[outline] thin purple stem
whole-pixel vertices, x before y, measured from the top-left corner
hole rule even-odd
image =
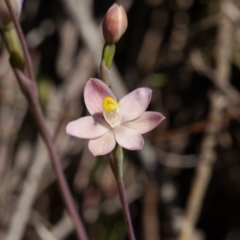
[[[126,227],[127,228],[128,236],[130,240],[134,240],[136,239],[135,236],[133,229],[131,218],[130,214],[127,200],[126,195],[123,179],[119,179],[118,181],[117,179],[118,190],[119,188],[119,193],[122,205],[124,218]]]
[[[45,142],[49,152],[52,161],[51,161],[53,166],[62,195],[66,206],[70,214],[75,225],[77,235],[79,239],[83,240],[87,240],[88,238],[84,229],[82,221],[79,216],[73,200],[63,172],[60,160],[57,155],[57,154],[53,145],[53,142],[46,127],[44,116],[40,107],[39,104],[35,106],[31,106],[30,109],[36,121],[41,134]]]
[[[108,156],[109,163],[111,167],[115,177],[117,183],[120,199],[121,201],[124,218],[125,224],[127,229],[127,233],[129,238],[129,240],[136,240],[135,235],[133,229],[130,213],[125,189],[124,184],[123,178],[120,178],[116,176],[116,162],[114,158],[113,153],[110,153]]]
[[[57,154],[53,145],[53,142],[46,127],[44,116],[39,104],[35,106],[31,106],[30,109],[36,121],[41,134],[45,142],[49,152],[54,170],[57,177],[57,179],[65,204],[70,214],[75,225],[77,235],[79,239],[83,240],[87,240],[88,238],[84,229],[82,221],[79,216],[73,200],[63,172],[60,160],[57,155]]]
[[[81,219],[77,212],[77,210],[69,189],[67,182],[62,169],[61,162],[57,154],[51,137],[47,128],[44,116],[37,97],[36,96],[36,92],[35,83],[31,81],[19,70],[13,67],[14,71],[19,82],[21,88],[29,103],[30,110],[35,120],[41,135],[44,141],[49,152],[51,163],[55,172],[62,196],[66,206],[72,218],[73,222],[75,226],[76,232],[79,240],[88,240],[88,238]],[[32,84],[28,85],[28,82]]]
[[[77,211],[74,201],[72,197],[63,172],[60,160],[53,145],[53,141],[48,130],[42,110],[40,106],[36,91],[37,88],[34,74],[32,66],[32,63],[25,39],[23,35],[22,30],[13,10],[12,6],[9,0],[5,0],[7,6],[18,34],[23,50],[26,63],[26,67],[28,74],[29,80],[20,70],[13,68],[23,92],[27,99],[29,103],[31,112],[34,117],[38,127],[41,135],[46,145],[50,155],[50,159],[57,178],[58,183],[66,206],[72,218],[76,231],[79,240],[88,240],[88,238],[81,219]],[[33,85],[30,88],[30,80]]]

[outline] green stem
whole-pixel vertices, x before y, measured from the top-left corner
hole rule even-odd
[[[115,44],[111,44],[105,43],[102,54],[102,58],[104,61],[105,65],[109,70],[112,64],[115,53]]]
[[[102,53],[102,60],[100,66],[100,74],[102,81],[109,85],[109,70],[111,67],[115,53],[115,44],[113,44],[105,43]]]

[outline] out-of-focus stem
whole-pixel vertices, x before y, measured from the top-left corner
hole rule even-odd
[[[231,4],[231,0],[220,0],[221,18],[219,21],[216,49],[216,66],[215,73],[213,80],[218,87],[227,95],[219,95],[218,91],[213,91],[210,95],[210,99],[211,109],[209,119],[213,122],[220,119],[224,111],[226,111],[226,106],[229,110],[232,105],[225,106],[225,102],[237,103],[239,98],[232,98],[232,95],[225,91],[228,87],[230,78],[231,71],[232,41],[233,41],[234,25],[230,17],[226,15],[225,11],[227,4]],[[215,148],[217,144],[217,138],[218,134],[221,129],[221,125],[217,124],[216,125],[210,126],[206,128],[206,134],[203,139],[197,168],[189,198],[188,200],[183,228],[178,240],[189,240],[193,238],[194,229],[201,211],[204,198],[212,173],[213,165],[217,159],[215,151]]]
[[[39,105],[38,103],[37,105],[29,107],[33,115],[38,126],[40,132],[45,142],[52,160],[52,163],[57,179],[65,204],[71,216],[75,226],[77,235],[79,239],[83,240],[87,240],[88,238],[77,210],[74,203],[68,186],[63,172],[60,160],[57,155],[57,154],[53,145],[53,142],[46,127],[45,120],[41,109]]]
[[[11,62],[20,86],[29,103],[30,109],[39,129],[41,135],[46,145],[49,152],[52,165],[55,172],[60,189],[66,206],[71,216],[75,226],[77,235],[80,240],[88,240],[88,238],[82,222],[76,208],[65,178],[62,168],[61,163],[54,146],[53,141],[51,137],[48,129],[46,123],[42,110],[40,106],[37,94],[37,88],[34,73],[32,66],[32,62],[30,56],[20,25],[15,15],[9,0],[5,0],[7,6],[17,32],[18,38],[20,41],[24,56],[29,79],[18,69],[18,65],[15,66],[16,58],[14,61],[14,56],[15,58],[17,54],[11,55]],[[21,48],[18,50],[21,51]]]
[[[20,86],[28,101],[29,102],[30,110],[36,122],[41,135],[46,145],[49,152],[52,165],[54,170],[57,177],[57,181],[59,185],[65,204],[72,218],[76,231],[78,238],[82,240],[88,240],[88,238],[83,225],[82,221],[79,216],[66,181],[62,168],[60,160],[56,152],[53,142],[46,125],[45,119],[35,92],[36,91],[34,83],[27,79],[23,73],[19,70],[13,67]]]

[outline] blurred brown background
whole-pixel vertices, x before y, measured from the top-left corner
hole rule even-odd
[[[129,27],[117,46],[114,66],[111,70],[111,86],[119,98],[136,87],[147,86],[154,90],[149,110],[161,112],[167,117],[158,128],[145,135],[145,145],[142,151],[136,152],[125,151],[124,178],[135,232],[138,240],[240,240],[240,81],[240,0],[119,0],[128,13]],[[70,121],[87,114],[82,95],[86,81],[91,77],[99,77],[98,72],[103,44],[103,38],[101,32],[101,22],[106,11],[115,2],[108,0],[25,0],[21,22],[32,57],[38,82],[40,100],[56,145],[64,166],[67,179],[91,240],[123,240],[127,238],[115,181],[105,157],[95,159],[89,152],[86,141],[68,136],[65,132],[65,126]],[[20,91],[8,61],[8,55],[1,39],[0,41],[0,240],[76,240],[72,224],[63,205],[45,147],[40,138],[35,124],[28,110],[27,102]],[[192,237],[186,238],[192,232]]]

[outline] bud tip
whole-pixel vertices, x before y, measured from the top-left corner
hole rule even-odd
[[[103,25],[102,26],[103,30],[103,34],[105,41],[112,44],[112,43],[116,43],[119,40],[126,30],[128,24],[127,15],[123,7],[122,6],[115,3],[109,8],[109,9],[107,12],[103,21]]]

